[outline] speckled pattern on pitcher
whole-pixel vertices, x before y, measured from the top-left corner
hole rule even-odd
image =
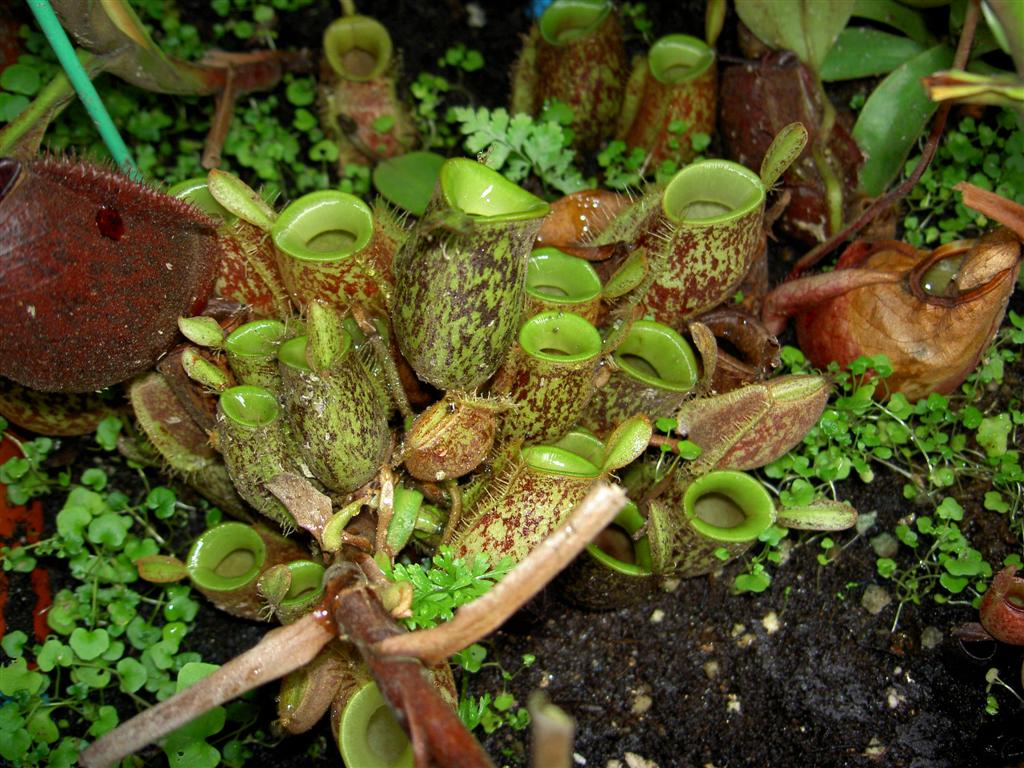
[[[474,506],[463,518],[451,542],[457,557],[477,552],[484,553],[494,564],[507,556],[519,563],[533,548],[550,535],[583,498],[597,477],[579,477],[534,470],[518,455],[492,478]]]
[[[656,320],[677,329],[684,328],[686,320],[719,304],[729,296],[747,273],[759,249],[763,247],[762,218],[764,204],[733,219],[708,223],[697,222],[674,224],[663,217],[657,229],[643,233],[639,244],[651,258],[656,277],[645,298],[646,306]]]
[[[537,220],[472,225],[469,234],[435,231],[414,233],[399,251],[394,260],[396,284],[392,318],[401,351],[420,377],[440,389],[471,391],[494,374],[511,345],[518,327],[524,299],[527,262],[530,247],[541,222]]]
[[[347,493],[369,481],[378,471],[386,459],[390,441],[385,405],[378,390],[355,355],[351,351],[326,371],[302,370],[285,364],[281,365],[284,408],[295,434],[300,453],[313,475],[327,487],[340,493]]]

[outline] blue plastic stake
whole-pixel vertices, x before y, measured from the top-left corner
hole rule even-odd
[[[93,84],[78,59],[73,47],[48,0],[28,0],[29,5],[75,90],[118,166],[129,175],[138,180],[142,178],[128,148],[119,133]]]

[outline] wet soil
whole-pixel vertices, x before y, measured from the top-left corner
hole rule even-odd
[[[916,768],[959,768],[1024,765],[1020,703],[1006,692],[996,692],[1001,708],[996,716],[985,715],[985,670],[994,665],[1011,685],[1019,682],[1021,652],[1008,648],[973,648],[973,653],[994,658],[972,658],[952,635],[954,627],[977,618],[969,606],[904,605],[894,630],[895,603],[873,616],[860,604],[866,588],[879,582],[869,538],[908,514],[899,478],[881,472],[872,485],[850,484],[840,490],[862,513],[877,512],[876,526],[862,535],[836,535],[840,548],[832,562],[821,566],[817,539],[797,539],[786,563],[774,568],[772,585],[761,595],[732,595],[729,588],[739,567],[733,564],[717,574],[676,583],[631,607],[605,613],[582,611],[559,600],[557,585],[545,591],[488,641],[489,657],[515,672],[524,653],[536,655],[536,664],[518,672],[507,686],[522,703],[534,688],[546,689],[552,700],[576,718],[575,763],[583,766],[617,766],[912,766]],[[500,106],[507,91],[507,74],[528,21],[523,9],[495,3],[479,3],[487,18],[483,26],[469,26],[472,15],[455,1],[434,3],[369,2],[365,10],[388,26],[402,55],[407,81],[420,71],[438,71],[437,58],[459,41],[484,52],[486,70],[464,74],[466,87],[482,105]],[[201,611],[191,645],[209,661],[222,662],[257,642],[266,627],[211,611]],[[308,734],[287,739],[273,749],[260,747],[248,765],[310,768],[340,764],[325,721]],[[655,36],[676,31],[703,34],[702,2],[650,4]],[[497,764],[527,765],[529,750],[527,733],[502,729],[481,739]],[[317,46],[319,31],[335,14],[334,2],[310,8],[304,22],[284,29],[281,44]],[[31,611],[34,602],[26,581],[13,578],[8,624]],[[492,666],[467,681],[469,694],[496,693],[506,685]],[[974,547],[1002,549],[1001,532],[979,523],[972,528]],[[272,717],[275,686],[259,690],[254,698]],[[85,451],[79,462],[92,463]]]

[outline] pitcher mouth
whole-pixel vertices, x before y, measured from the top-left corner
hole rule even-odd
[[[323,47],[325,57],[335,73],[350,80],[364,81],[379,77],[390,65],[393,55],[393,43],[386,27],[373,18],[359,15],[337,19],[324,30]]]
[[[312,262],[334,261],[357,253],[367,246],[373,234],[373,213],[363,201],[351,195],[329,189],[304,195],[288,205],[274,223],[271,233],[275,245],[285,254],[294,259]]]
[[[660,82],[669,86],[681,84],[695,79],[708,70],[714,62],[714,51],[702,41],[689,35],[678,34],[665,36],[654,43],[648,54],[648,63],[651,74]]]
[[[662,197],[663,214],[672,222],[678,224],[708,225],[732,221],[763,206],[765,199],[765,189],[756,173],[737,163],[728,160],[712,159],[692,164],[680,170],[667,185]]]
[[[225,347],[231,354],[243,357],[264,357],[270,355],[275,355],[283,337],[287,330],[285,324],[278,320],[266,318],[252,321],[236,328],[225,340]]]
[[[612,4],[603,0],[557,0],[544,11],[538,23],[540,32],[545,41],[552,45],[565,45],[585,37],[590,34],[600,26],[611,12]]]
[[[256,428],[270,424],[278,417],[280,410],[276,397],[268,390],[262,387],[249,385],[240,385],[225,390],[220,397],[220,406],[225,416],[233,422],[245,427]]]
[[[731,470],[718,470],[699,477],[686,490],[683,501],[684,512],[695,529],[709,538],[724,542],[745,542],[754,540],[774,522],[774,503],[762,484],[755,478],[742,472]]]
[[[527,293],[538,300],[560,304],[580,304],[589,302],[601,295],[601,281],[593,267],[584,260],[564,253],[553,247],[534,249],[529,259],[527,273]]]
[[[596,357],[601,352],[601,338],[597,330],[587,321],[578,315],[569,312],[547,311],[538,314],[528,320],[523,326],[519,334],[519,342],[525,352],[536,359],[565,364],[582,362]]]
[[[626,374],[647,384],[662,389],[687,393],[695,385],[698,375],[697,362],[690,345],[678,333],[663,324],[647,320],[637,320],[626,339],[613,355],[615,362]]]
[[[649,543],[646,535],[637,540],[633,540],[633,535],[642,528],[646,521],[634,504],[630,501],[616,517],[612,524],[605,531],[615,537],[624,539],[621,544],[630,548],[632,561],[626,560],[611,551],[611,547],[602,547],[599,542],[587,545],[587,551],[590,556],[607,567],[629,576],[649,576],[653,569]]]
[[[260,536],[249,525],[232,522],[222,524],[210,529],[196,540],[188,555],[187,566],[191,577],[207,588],[218,591],[230,591],[246,585],[258,575],[266,557],[266,546]]]

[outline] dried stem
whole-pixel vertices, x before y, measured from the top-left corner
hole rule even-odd
[[[531,716],[531,728],[532,746],[531,763],[534,768],[571,768],[573,761],[572,755],[575,731],[575,723],[572,717],[551,702],[543,691],[535,690],[530,695],[527,706]]]
[[[625,492],[620,488],[599,482],[577,506],[567,520],[485,595],[457,611],[453,620],[431,629],[390,637],[377,644],[374,650],[383,655],[414,656],[429,664],[439,662],[492,632],[567,566],[603,528],[607,526],[626,503]]]
[[[312,661],[326,644],[337,636],[335,629],[323,616],[313,613],[287,626],[269,631],[255,647],[228,662],[210,675],[187,689],[142,712],[99,739],[80,754],[79,763],[82,768],[101,768],[112,765],[146,745],[159,739],[203,713],[267,682],[282,677]]]
[[[208,170],[220,167],[222,149],[228,133],[237,97],[237,91],[235,85],[234,70],[229,67],[223,89],[216,95],[214,112],[209,130],[205,139],[201,163],[202,167]]]
[[[998,222],[1012,231],[1024,243],[1024,206],[1000,195],[987,191],[967,182],[960,182],[953,187],[961,192],[964,205],[982,213],[989,218]]]
[[[387,543],[388,528],[393,517],[394,511],[394,476],[389,466],[385,465],[381,469],[379,474],[380,480],[380,494],[377,515],[377,521],[375,545],[375,552],[384,552],[390,560],[394,558],[395,553],[390,550]]]
[[[818,245],[797,261],[789,275],[790,279],[798,277],[807,269],[815,265],[844,241],[860,232],[883,211],[895,204],[913,189],[931,162],[937,150],[952,104],[944,101],[938,108],[927,140],[922,150],[921,157],[910,176],[901,184],[876,200],[859,218],[823,243]],[[979,16],[979,0],[970,0],[953,63],[952,69],[965,69]]]

